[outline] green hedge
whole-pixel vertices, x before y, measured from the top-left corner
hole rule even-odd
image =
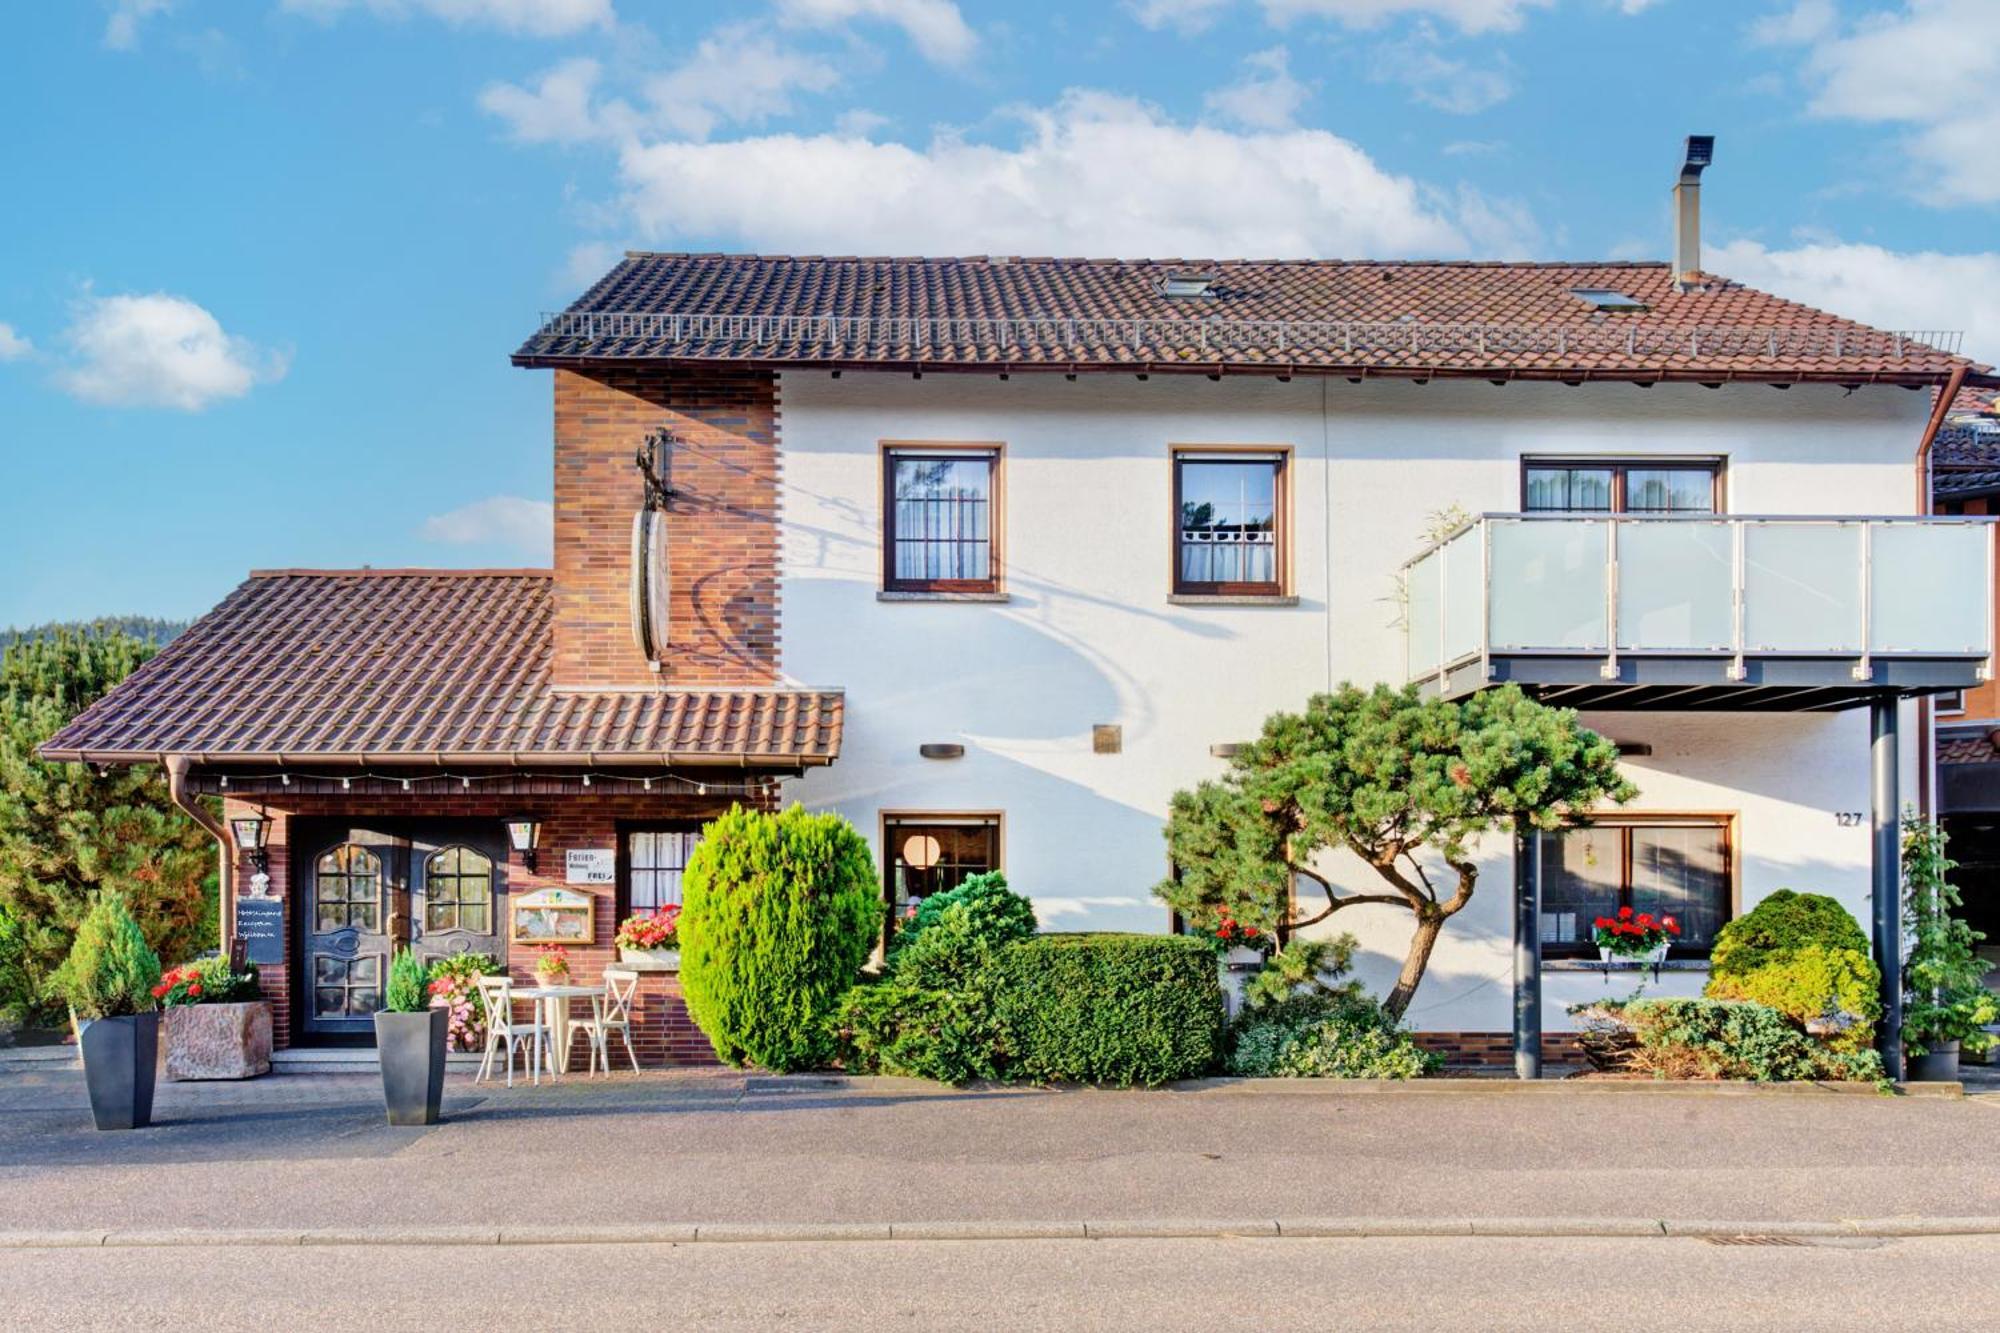
[[[1224,1004],[1213,951],[1205,941],[1183,936],[1107,934],[1044,935],[1010,945],[999,954],[996,1009],[1013,1076],[1036,1081],[1074,1081],[1122,1086],[1155,1085],[1208,1073],[1219,1061],[1224,1027]]]
[[[706,826],[684,874],[684,906],[678,924],[683,995],[690,1014],[725,1063],[752,1064],[781,1072],[825,1066],[836,1052],[834,1010],[865,962],[880,929],[880,889],[868,844],[850,823],[832,814],[809,814],[796,804],[777,815],[735,807]]]

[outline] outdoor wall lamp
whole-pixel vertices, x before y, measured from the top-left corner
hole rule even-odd
[[[520,854],[527,869],[533,873],[537,868],[537,853],[541,829],[540,821],[530,817],[521,817],[506,821],[506,827],[512,850]]]
[[[246,856],[257,873],[261,875],[268,872],[267,842],[270,820],[261,813],[234,817],[230,821],[233,837],[238,847]]]

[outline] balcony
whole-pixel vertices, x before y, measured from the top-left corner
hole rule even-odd
[[[1913,695],[1968,688],[1989,677],[1993,641],[1994,519],[1977,518],[1483,514],[1404,566],[1408,679],[1450,698],[1511,680],[1547,702],[1582,708],[1832,710],[1856,706],[1885,693]]]

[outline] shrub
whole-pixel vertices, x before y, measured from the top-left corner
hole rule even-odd
[[[431,960],[426,971],[427,989],[432,1007],[446,1008],[448,1015],[448,1045],[466,1050],[481,1050],[486,1037],[486,1006],[475,980],[480,976],[501,974],[505,969],[489,954],[468,951],[437,956]]]
[[[1778,1010],[1755,1002],[1706,999],[1656,999],[1598,1003],[1576,1010],[1585,1023],[1587,1045],[1595,1038],[1595,1059],[1656,1078],[1739,1079],[1763,1082],[1802,1080],[1882,1080],[1880,1057],[1871,1051],[1836,1052],[1802,1035]]]
[[[1016,1074],[1029,1079],[1092,1082],[1120,1086],[1155,1085],[1208,1072],[1220,1055],[1224,1009],[1213,952],[1205,941],[1195,937],[1104,934],[1043,936],[1009,945],[998,958],[997,1018]]]
[[[1711,952],[1710,967],[1712,977],[1743,976],[1811,944],[1830,950],[1851,950],[1868,957],[1871,943],[1851,914],[1837,901],[1828,896],[1780,889],[1763,898],[1751,911],[1721,927]]]
[[[53,979],[53,992],[66,1002],[78,1019],[88,1020],[140,1013],[155,1008],[151,992],[161,979],[161,964],[120,892],[109,890],[99,893],[80,925],[69,953]]]
[[[890,951],[891,959],[929,934],[949,917],[952,930],[960,939],[977,940],[994,947],[1035,936],[1038,924],[1029,900],[1010,889],[1002,871],[976,873],[954,888],[921,900],[913,916],[900,929]]]
[[[849,1071],[929,1078],[950,1084],[1000,1077],[1002,1071],[990,987],[973,990],[934,989],[895,981],[853,987],[842,1000],[837,1017],[844,1037],[843,1060]]]
[[[410,1013],[426,1010],[429,1006],[425,966],[408,946],[398,949],[392,959],[384,992],[384,1010],[395,1013]]]
[[[1873,1042],[1874,1025],[1881,1015],[1879,970],[1868,954],[1847,948],[1831,949],[1814,942],[1787,953],[1774,955],[1770,961],[1746,973],[1712,976],[1703,993],[1712,999],[1752,1001],[1776,1009],[1804,1030],[1819,1037],[1831,1049],[1845,1051],[1867,1050]]]
[[[1370,997],[1353,990],[1321,994],[1304,994],[1245,1011],[1232,1030],[1226,1070],[1231,1074],[1255,1077],[1303,1077],[1400,1079],[1420,1077],[1438,1068],[1441,1058],[1420,1048]]]
[[[1959,893],[1948,877],[1957,865],[1946,854],[1946,833],[1938,824],[1909,814],[1902,824],[1902,860],[1906,893],[1902,920],[1912,943],[1901,976],[1905,992],[1902,1038],[1911,1054],[1926,1054],[1933,1043],[1961,1041],[1966,1052],[1978,1055],[1995,1044],[1985,1028],[2000,1018],[2000,999],[1984,985],[1986,962],[1977,955],[1976,944],[1986,937],[1953,914],[1962,905]]]
[[[834,1012],[864,963],[880,928],[880,889],[867,843],[851,825],[834,814],[810,814],[795,805],[776,815],[735,807],[708,825],[684,873],[684,905],[678,924],[683,995],[690,1013],[724,1061],[783,1071],[823,1066],[836,1054]]]

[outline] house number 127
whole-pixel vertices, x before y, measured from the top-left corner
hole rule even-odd
[[[1838,827],[1856,827],[1862,825],[1865,821],[1866,816],[1863,812],[1853,811],[1836,811],[1835,816]]]

